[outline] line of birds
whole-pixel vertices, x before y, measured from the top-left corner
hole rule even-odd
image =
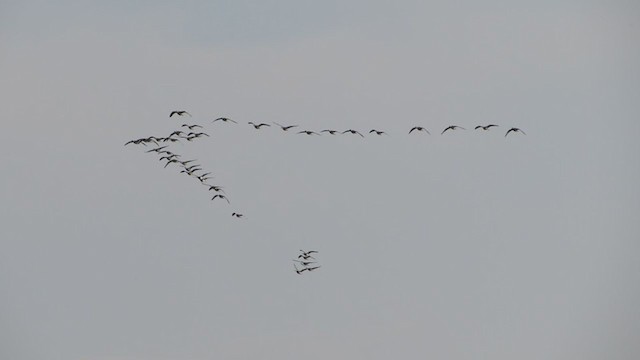
[[[181,128],[189,128],[189,133],[181,130],[177,130],[165,137],[150,136],[127,141],[124,145],[126,146],[130,144],[140,145],[154,144],[158,146],[144,152],[149,153],[155,153],[161,156],[158,161],[165,161],[164,168],[166,168],[173,163],[180,168],[179,174],[184,174],[198,180],[201,185],[214,192],[214,196],[210,199],[213,201],[217,199],[226,201],[230,205],[230,201],[225,192],[222,186],[209,184],[207,181],[213,179],[211,172],[204,172],[201,164],[196,163],[197,159],[181,160],[181,155],[173,152],[168,149],[169,145],[160,146],[160,143],[171,142],[177,142],[183,139],[189,141],[205,136],[209,138],[209,135],[203,132],[196,133],[191,131],[197,128],[203,128],[199,125],[182,124]],[[176,111],[171,113],[171,116],[175,115],[182,116],[189,113],[185,111]],[[231,216],[239,219],[245,216],[238,212],[233,212]]]
[[[311,255],[319,252],[315,250],[306,251],[300,250],[301,253],[297,256],[297,259],[293,259],[293,264],[296,274],[301,275],[305,271],[311,272],[321,267],[320,265],[313,265],[317,263],[316,258]],[[301,268],[297,267],[296,263],[300,264]]]

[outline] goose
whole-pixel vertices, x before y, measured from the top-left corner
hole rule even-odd
[[[303,131],[298,132],[298,134],[315,135],[321,135],[313,131],[305,130]]]
[[[520,129],[513,127],[515,128],[511,128],[506,132],[505,137],[511,132],[520,132],[525,135],[526,135],[526,133]]]
[[[163,146],[161,147],[156,148],[146,151],[146,153],[155,152],[159,152],[163,149],[169,146]]]
[[[352,129],[349,129],[344,131],[343,130],[342,134],[349,133],[353,134],[357,134],[364,138],[364,137],[361,133],[357,131]]]
[[[317,263],[314,261],[302,261],[293,259],[293,261],[300,263],[301,265],[306,267],[307,266],[311,264]]]
[[[420,131],[423,131],[430,135],[430,132],[426,129],[424,127],[418,126],[416,126],[412,128],[411,129],[409,132],[410,135],[414,130]]]
[[[299,126],[297,125],[292,125],[284,126],[276,122],[274,122],[274,124],[280,127],[283,131],[287,131],[292,128]]]
[[[248,124],[252,125],[255,129],[259,129],[264,126],[270,127],[270,125],[265,123],[256,124],[252,122],[248,122]]]
[[[241,218],[245,215],[238,213],[234,212],[233,211],[232,216],[237,218]]]
[[[383,134],[388,136],[388,135],[385,131],[381,131],[374,129],[373,129],[368,132],[370,133],[374,133],[374,132],[378,135],[383,135]]]
[[[202,128],[202,126],[195,124],[196,125],[182,124],[181,127],[186,127],[190,130],[192,130],[197,127]]]
[[[188,115],[191,117],[191,113],[190,115],[187,111],[181,110],[179,111],[172,111],[169,116],[169,117],[173,117],[171,116],[175,115],[181,116]]]
[[[237,122],[229,118],[224,117],[220,117],[216,119],[211,122],[213,123],[217,121],[230,122],[232,122],[237,124]]]
[[[219,194],[217,194],[213,196],[211,200],[213,200],[217,198],[220,198],[226,200],[230,205],[230,203],[228,199],[225,195]]]
[[[326,132],[327,132],[331,135],[334,135],[339,132],[337,130],[325,129],[326,130],[322,130],[321,133]]]
[[[475,130],[480,129],[485,130],[485,131],[490,129],[492,127],[497,127],[499,126],[494,124],[490,124],[485,126],[479,125],[474,128]]]
[[[455,125],[450,125],[442,131],[441,135],[445,133],[446,131],[451,130],[455,130],[459,129],[466,130],[465,128]]]

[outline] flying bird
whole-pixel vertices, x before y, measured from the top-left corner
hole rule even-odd
[[[318,251],[314,250],[309,251],[305,251],[301,249],[300,252],[301,252],[305,255],[309,255],[313,253],[319,253]]]
[[[255,129],[259,129],[264,126],[270,127],[270,125],[265,123],[256,124],[252,122],[248,122],[248,124],[252,125]]]
[[[322,266],[316,266],[314,267],[309,267],[305,268],[306,270],[310,272],[311,271],[315,270],[321,267]]]
[[[164,146],[156,148],[146,151],[146,153],[153,152],[158,152],[158,153],[163,149],[169,146]]]
[[[357,131],[352,129],[349,129],[344,131],[343,130],[342,134],[349,133],[353,134],[357,134],[364,138],[364,137],[361,133]]]
[[[485,131],[490,129],[492,127],[497,127],[499,126],[494,124],[490,124],[485,126],[479,125],[474,128],[475,130],[480,129],[485,130]]]
[[[233,211],[232,216],[237,218],[241,218],[245,215],[238,213],[234,212]]]
[[[306,267],[307,266],[311,264],[317,263],[315,261],[311,261],[307,262],[308,261],[302,261],[293,259],[293,261],[300,263],[301,265]]]
[[[188,115],[191,117],[191,113],[190,115],[187,111],[181,110],[179,111],[172,111],[169,116],[169,117],[173,117],[171,116],[175,115],[181,116]]]
[[[326,130],[322,130],[321,133],[326,132],[330,133],[328,134],[334,135],[339,132],[337,130],[325,129]]]
[[[414,130],[420,131],[423,131],[429,134],[430,136],[430,132],[426,129],[424,127],[418,126],[416,126],[412,128],[411,129],[409,132],[410,135]]]
[[[237,123],[237,122],[229,118],[224,117],[220,117],[216,119],[211,122],[213,123],[217,121],[230,122]]]
[[[506,132],[505,137],[511,132],[520,132],[525,135],[526,135],[526,133],[520,129],[513,127],[515,128],[511,128]]]
[[[300,275],[303,272],[308,270],[308,268],[298,269],[294,263],[293,266],[294,264],[294,268],[296,272],[296,273]]]
[[[305,130],[303,131],[298,132],[298,134],[315,135],[321,135],[313,131]]]
[[[370,133],[376,133],[378,135],[389,135],[386,132],[377,130],[375,129],[373,129],[368,132]]]
[[[182,124],[181,127],[186,127],[190,129],[188,130],[192,130],[197,127],[202,128],[202,126],[196,124],[192,125],[186,124]]]
[[[217,198],[220,198],[226,200],[230,205],[230,203],[228,199],[225,195],[219,194],[217,194],[213,196],[211,200],[213,200]]]
[[[299,126],[297,125],[289,125],[285,126],[280,124],[276,122],[274,122],[274,124],[280,127],[283,131],[287,131],[292,128]]]
[[[214,190],[216,192],[220,192],[225,193],[221,186],[211,185],[206,185],[209,186],[209,191]]]
[[[445,133],[446,131],[451,130],[455,130],[459,129],[466,130],[465,128],[455,125],[451,125],[447,127],[442,131],[441,135]]]

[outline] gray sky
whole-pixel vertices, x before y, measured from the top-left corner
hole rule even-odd
[[[0,250],[0,359],[84,359],[97,360],[402,358],[493,359],[635,359],[640,351],[640,263],[636,260],[640,245],[640,121],[640,6],[634,1],[447,2],[317,1],[201,1],[197,2],[0,1],[0,95],[3,111]],[[232,204],[211,202],[208,191],[137,147],[122,145],[128,140],[151,135],[167,135],[185,121],[167,116],[180,108],[194,115],[187,121],[204,125],[211,138],[171,147],[185,158],[197,158],[229,195]],[[311,137],[283,133],[274,127],[257,133],[246,121],[296,123],[303,129],[384,129],[390,137]],[[300,249],[318,249],[321,270],[298,277],[290,263]],[[490,122],[501,126],[483,134],[470,130],[438,135],[450,123],[471,128]],[[217,116],[234,117],[239,125],[209,124]],[[414,125],[424,125],[433,135],[406,135]],[[528,135],[502,136],[511,125],[521,127]],[[245,213],[245,221],[230,218],[233,210]]]

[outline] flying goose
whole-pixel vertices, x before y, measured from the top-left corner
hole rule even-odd
[[[299,126],[297,125],[291,125],[285,126],[280,124],[276,122],[274,122],[274,124],[280,127],[283,131],[287,131],[292,128]]]
[[[224,117],[220,117],[216,119],[211,122],[213,123],[217,121],[230,122],[237,123],[237,122],[229,118]]]
[[[349,129],[342,132],[342,134],[344,134],[348,132],[349,133],[353,134],[357,134],[364,138],[364,137],[361,133],[357,131],[352,129]]]
[[[520,132],[525,135],[526,135],[526,133],[520,129],[513,127],[515,128],[511,128],[506,132],[505,137],[511,132]]]
[[[315,135],[321,135],[313,131],[305,130],[303,131],[298,132],[298,134]]]
[[[409,132],[410,135],[414,130],[420,131],[423,131],[430,135],[430,132],[426,129],[424,127],[418,126],[416,126],[412,128],[411,129]]]
[[[252,122],[248,122],[248,124],[252,125],[255,129],[259,129],[264,126],[270,127],[270,125],[265,123],[256,124]]]
[[[374,129],[373,129],[368,132],[370,133],[374,133],[374,132],[378,135],[383,135],[383,134],[388,136],[388,135],[385,131],[381,131]]]
[[[328,134],[334,135],[339,132],[337,130],[325,129],[326,130],[322,130],[321,133],[326,132],[330,133]]]
[[[213,200],[217,198],[220,198],[226,200],[230,205],[230,203],[228,199],[225,195],[219,194],[217,194],[213,196],[211,200]]]
[[[447,127],[442,131],[441,135],[445,133],[446,131],[451,130],[455,130],[459,129],[466,130],[465,128],[455,125],[451,125]]]
[[[169,116],[170,117],[174,116],[172,115],[184,116],[185,114],[190,116],[191,118],[191,113],[190,115],[187,111],[181,110],[179,111],[172,111]]]
[[[492,127],[497,127],[499,126],[494,124],[490,124],[485,126],[479,125],[474,128],[475,130],[480,129],[485,130],[485,131],[490,129]]]

